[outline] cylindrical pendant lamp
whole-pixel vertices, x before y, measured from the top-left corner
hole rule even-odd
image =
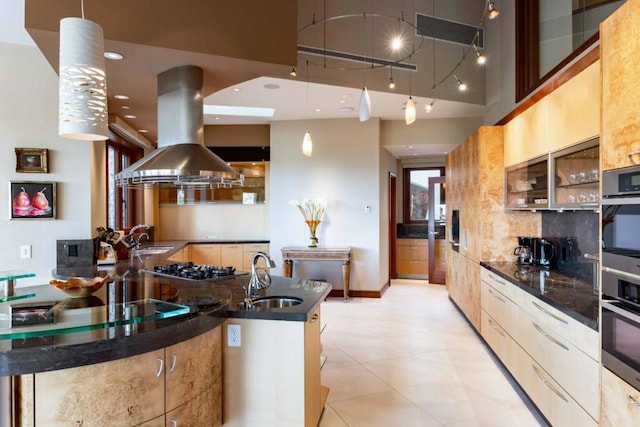
[[[312,145],[313,145],[311,136],[308,130],[307,130],[304,135],[302,147],[303,154],[307,156],[307,157],[311,157],[312,153]]]
[[[100,25],[86,19],[70,17],[62,19],[60,23],[59,89],[59,135],[66,138],[91,141],[108,139],[108,123],[106,78],[104,60],[104,50],[103,31]]]
[[[371,116],[371,103],[368,91],[365,85],[360,95],[359,114],[359,118],[360,122],[367,121]]]

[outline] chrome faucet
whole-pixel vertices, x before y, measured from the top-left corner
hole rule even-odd
[[[244,301],[246,309],[252,309],[253,305],[252,300],[256,298],[260,289],[268,288],[271,284],[271,277],[269,274],[269,269],[275,267],[275,263],[269,255],[264,252],[256,252],[253,257],[251,273],[248,287],[244,287],[245,293],[245,297]],[[257,264],[260,259],[265,260],[266,267],[258,267]],[[262,275],[258,274],[258,270],[263,270],[264,272]]]
[[[145,232],[141,233],[138,237],[134,237],[137,230],[141,229],[149,230],[150,226],[143,224],[138,224],[131,228],[125,240],[131,248],[135,249],[139,249],[142,237],[149,239],[149,235]]]

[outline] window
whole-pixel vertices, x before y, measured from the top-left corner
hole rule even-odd
[[[139,222],[142,217],[142,201],[138,199],[142,197],[142,192],[136,192],[130,187],[117,187],[115,179],[115,175],[142,157],[143,153],[141,149],[131,146],[127,144],[109,140],[106,147],[107,153],[107,226],[115,230],[121,230],[130,227]]]
[[[599,24],[623,4],[625,0],[516,0],[516,102],[520,101],[599,39]]]
[[[420,167],[416,168],[405,168],[403,171],[403,196],[404,206],[403,223],[426,223],[429,217],[428,206],[429,197],[428,190],[428,181],[429,177],[435,177],[444,176],[444,168],[440,167]],[[433,195],[444,204],[444,194]]]

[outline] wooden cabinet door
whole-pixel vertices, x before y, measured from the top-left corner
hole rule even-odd
[[[635,426],[640,425],[640,407],[637,405],[640,400],[640,392],[618,377],[606,368],[602,368],[601,372],[602,398],[602,402],[600,426],[605,427]]]
[[[640,75],[640,62],[635,60],[640,50],[640,38],[636,35],[640,26],[640,3],[632,1],[624,4],[600,25],[600,57],[602,73],[602,133],[601,137],[602,171],[633,165],[628,155],[640,149],[640,127],[638,123],[638,111],[640,111],[640,87],[637,83]],[[640,164],[640,156],[634,155],[634,160]]]
[[[320,306],[309,320],[305,322],[304,333],[305,369],[305,427],[311,427],[317,426],[322,412],[321,383],[321,356],[320,327]]]
[[[242,244],[222,244],[221,247],[221,260],[220,262],[223,267],[232,266],[237,269],[241,270],[243,265],[243,261]]]
[[[221,259],[220,255],[221,251],[221,244],[193,244],[189,245],[190,249],[190,260],[196,264],[202,264],[216,266],[221,266]]]
[[[250,271],[252,267],[253,256],[257,252],[262,252],[269,253],[269,244],[257,243],[253,243],[249,244],[243,244],[242,249],[243,257],[241,270]],[[266,266],[261,258],[258,262],[258,266],[266,267]]]
[[[221,327],[217,327],[206,333],[181,343],[166,348],[166,412],[170,411],[192,399],[212,386],[218,390],[215,407],[221,411],[222,352],[221,343]]]
[[[164,394],[165,390],[164,377],[160,368],[160,361],[164,359],[164,349],[109,362],[79,367],[35,374],[35,424],[48,427],[78,425],[91,426],[133,426],[164,415]]]
[[[181,426],[200,427],[220,427],[222,423],[219,398],[221,397],[220,390],[216,390],[215,386],[211,386],[194,398],[166,414],[166,424],[163,422],[162,426],[171,427]]]
[[[525,111],[509,122],[504,127],[504,166],[512,166],[545,154],[549,153],[549,131],[548,108],[548,96],[540,100]]]

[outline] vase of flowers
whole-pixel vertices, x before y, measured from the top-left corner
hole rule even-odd
[[[318,239],[316,235],[317,229],[320,224],[325,212],[326,204],[326,200],[322,199],[305,199],[301,202],[297,201],[292,201],[291,204],[297,207],[302,214],[310,232],[310,242],[309,247],[318,247]]]

